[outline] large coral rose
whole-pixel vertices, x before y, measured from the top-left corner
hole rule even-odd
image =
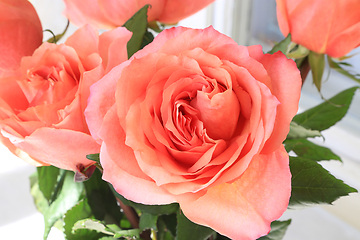
[[[34,165],[52,165],[62,168],[76,171],[81,164],[84,168],[93,163],[86,159],[86,155],[100,151],[100,146],[90,135],[83,113],[86,107],[91,85],[98,80],[114,66],[119,64],[127,59],[126,45],[132,34],[124,28],[118,28],[103,34],[99,37],[98,32],[87,24],[69,37],[65,43],[57,45],[45,42],[30,57],[23,57],[21,63],[18,74],[0,79],[0,140],[5,145],[15,154]]]
[[[277,4],[277,17],[281,31],[286,37],[290,32],[292,41],[304,46],[310,50],[319,53],[325,53],[333,57],[340,57],[345,55],[355,48],[360,45],[360,0],[301,0],[276,0]]]
[[[279,52],[272,55],[263,53],[260,46],[244,47],[237,44],[230,38],[210,28],[197,30],[178,27],[163,31],[152,43],[138,52],[128,61],[116,67],[92,87],[88,106],[85,113],[92,135],[102,143],[100,158],[104,170],[103,178],[114,185],[116,191],[133,201],[145,204],[165,204],[178,201],[184,214],[192,221],[210,227],[232,239],[255,239],[269,232],[270,222],[280,217],[287,207],[291,190],[291,176],[288,164],[288,156],[282,144],[289,130],[290,121],[297,111],[301,84],[300,74],[294,62]]]
[[[173,24],[197,12],[215,0],[118,0],[114,1],[104,0],[89,0],[85,1],[81,0],[64,0],[66,7],[64,13],[74,24],[80,26],[89,23],[100,29],[106,29],[113,28],[117,26],[121,26],[139,10],[147,4],[151,5],[148,11],[148,22],[156,20],[164,23]]]
[[[0,0],[0,73],[0,77],[11,76],[19,68],[21,59],[22,57],[31,55],[36,48],[40,46],[43,37],[41,24],[38,16],[34,8],[28,0]]]

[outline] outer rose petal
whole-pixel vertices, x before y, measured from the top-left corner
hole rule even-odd
[[[99,53],[103,61],[104,68],[106,73],[110,71],[114,67],[129,59],[128,58],[127,49],[127,43],[130,39],[133,33],[129,31],[124,27],[120,27],[113,30],[104,32],[100,37],[99,48]]]
[[[100,29],[113,28],[117,26],[113,22],[109,21],[104,15],[102,11],[101,12],[99,7],[98,0],[90,0],[86,1],[80,0],[64,0],[66,7],[64,11],[64,15],[72,21],[75,25],[80,26],[84,25],[87,23],[96,27]]]
[[[65,0],[66,7],[64,14],[76,25],[80,26],[88,23],[98,28],[113,28],[119,26],[121,26],[146,4],[150,5],[148,12],[148,21],[150,22],[155,20],[172,24],[193,14],[214,1],[215,0],[199,0],[195,1],[187,0],[182,1],[176,0],[119,0],[115,1],[101,0],[94,0],[85,2],[80,0]]]
[[[20,61],[23,56],[31,55],[36,48],[42,43],[42,27],[36,12],[31,3],[26,0],[1,0],[0,3],[0,77],[10,76],[20,65]]]
[[[103,122],[105,116],[107,112],[112,106],[115,102],[115,96],[116,84],[118,77],[121,73],[122,69],[130,63],[125,61],[124,63],[116,67],[108,74],[98,81],[91,86],[91,93],[89,98],[87,107],[84,112],[87,123],[89,127],[90,132],[94,139],[100,143],[103,141],[98,137],[98,132]]]
[[[164,10],[164,5],[167,0],[119,0],[121,1],[98,0],[99,5],[103,12],[106,17],[118,26],[122,25],[136,13],[140,9],[148,3],[150,7],[148,10],[148,22],[152,21],[157,20]]]
[[[103,143],[101,148],[100,155],[101,163],[104,170],[103,175],[103,179],[113,184],[117,192],[123,195],[124,197],[143,204],[166,204],[175,202],[175,198],[164,190],[158,187],[154,181],[153,181],[142,172],[136,162],[133,150],[125,145],[125,134],[118,124],[113,123],[119,120],[115,117],[117,116],[115,105],[107,114],[104,120],[103,127],[100,134],[107,143],[108,144]],[[110,153],[107,149],[107,144],[110,145]]]
[[[253,159],[248,168],[240,178],[231,184],[226,183],[210,188],[205,195],[197,199],[190,195],[179,196],[177,199],[184,214],[192,221],[206,226],[210,226],[217,231],[233,239],[250,240],[256,239],[270,231],[270,222],[280,217],[287,207],[290,196],[291,184],[291,176],[288,164],[288,156],[283,146],[278,149],[269,155],[258,155]]]
[[[100,146],[90,137],[92,136],[83,133],[65,129],[41,128],[30,135],[22,139],[18,139],[15,145],[21,148],[23,151],[28,153],[33,158],[60,168],[70,170],[77,171],[77,165],[82,164],[86,167],[94,163],[93,161],[86,159],[86,154],[97,153],[100,151]]]
[[[29,164],[37,167],[42,166],[48,166],[49,164],[44,163],[40,161],[36,160],[32,158],[26,153],[20,149],[14,146],[9,140],[10,139],[3,137],[0,133],[0,143],[7,147],[11,153],[12,152],[15,155],[23,160]]]
[[[272,93],[280,102],[277,108],[276,117],[274,128],[271,136],[268,140],[261,153],[270,153],[280,145],[285,139],[289,131],[290,123],[293,117],[297,113],[301,90],[301,83],[302,85],[300,74],[294,61],[286,58],[287,57],[283,54],[279,52],[274,54],[265,54],[261,59],[257,59],[262,63],[270,77],[272,79],[270,88]]]
[[[157,20],[161,22],[171,24],[171,23],[175,23],[191,15],[204,8],[211,3],[215,1],[213,0],[196,0],[198,1],[190,0],[183,0],[180,2],[177,0],[167,0],[164,8],[163,13]]]

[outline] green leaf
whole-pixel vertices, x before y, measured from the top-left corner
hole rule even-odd
[[[139,229],[132,229],[128,230],[122,230],[115,233],[114,238],[126,237],[130,237],[132,239],[134,238],[139,239],[140,237],[141,230]]]
[[[317,88],[320,93],[321,88],[322,78],[325,66],[325,56],[324,54],[320,54],[310,51],[308,58],[310,66],[312,72],[313,82]]]
[[[270,54],[274,54],[276,52],[280,51],[284,54],[288,53],[287,52],[288,45],[290,44],[291,40],[291,36],[289,33],[288,36],[280,42],[273,47],[268,53]]]
[[[99,153],[95,153],[97,154],[90,154],[86,155],[86,158],[90,160],[95,161],[98,163],[100,163],[100,158]]]
[[[63,186],[56,200],[50,205],[48,209],[44,214],[45,227],[44,234],[44,239],[46,239],[52,227],[56,221],[62,218],[64,214],[76,204],[77,204],[82,193],[84,188],[82,183],[78,183],[74,182],[74,173],[70,171],[66,171],[65,175],[64,180]]]
[[[149,6],[150,5],[145,5],[145,6],[141,8],[138,12],[133,15],[133,17],[128,20],[123,26],[133,33],[132,37],[131,38],[127,44],[128,58],[129,58],[136,52],[140,49],[141,49],[144,37],[147,31],[147,13]]]
[[[87,182],[83,182],[86,190],[86,195],[88,199],[88,203],[96,219],[102,220],[107,224],[115,223],[113,224],[119,224],[122,216],[119,206],[117,205],[117,201],[108,183],[103,180],[100,172],[97,168]]]
[[[142,41],[140,49],[142,49],[143,48],[154,40],[154,37],[152,33],[148,31],[146,31],[143,38],[143,41]]]
[[[178,211],[177,216],[178,223],[177,228],[177,240],[205,240],[214,233],[214,232],[215,231],[210,228],[196,224],[192,222],[180,211]]]
[[[138,203],[133,202],[129,200],[128,200],[118,193],[115,190],[111,184],[109,184],[112,190],[116,197],[126,205],[133,207],[141,211],[142,212],[149,213],[154,215],[158,215],[175,213],[179,209],[179,205],[176,203],[169,204],[163,205],[145,205]]]
[[[334,61],[331,57],[328,57],[328,62],[330,67],[335,70],[347,77],[357,82],[358,83],[360,83],[360,74],[352,74],[347,71],[340,66],[342,65],[349,66],[349,64],[347,63],[342,62],[338,62],[338,63]]]
[[[291,219],[290,219],[286,221],[273,221],[271,224],[271,230],[268,235],[261,237],[257,240],[279,240],[283,239],[284,236],[287,229],[291,222]]]
[[[162,221],[164,223],[166,230],[170,232],[172,236],[176,237],[177,221],[177,213],[172,213],[174,214],[164,215],[159,216],[158,221],[158,223]]]
[[[177,221],[177,214],[175,213],[168,215],[162,215],[158,217],[157,226],[158,231],[157,232],[157,240],[172,240],[176,237]]]
[[[290,201],[289,205],[301,204],[322,203],[326,203],[330,204],[341,196],[345,196],[353,192],[357,192],[357,190],[351,187],[346,184],[341,180],[337,179],[319,164],[315,161],[308,159],[297,157],[290,157],[290,169],[292,176],[292,188]]]
[[[341,92],[335,96],[319,105],[312,108],[300,114],[296,115],[293,119],[293,121],[304,127],[309,129],[322,131],[332,126],[343,118],[347,112],[353,98],[354,94],[358,87],[353,87],[348,89]]]
[[[76,222],[71,230],[75,232],[80,229],[86,229],[93,230],[109,235],[114,235],[114,233],[107,228],[101,221],[95,219],[91,219],[87,218],[88,219],[83,219]]]
[[[39,187],[43,194],[46,199],[51,203],[53,194],[57,184],[58,184],[58,176],[60,172],[60,169],[53,166],[43,166],[37,168],[38,179],[39,183]]]
[[[92,217],[92,214],[91,209],[87,202],[86,198],[82,200],[76,205],[66,212],[64,219],[64,233],[67,240],[80,240],[84,239],[89,240],[96,240],[105,235],[102,234],[94,231],[93,231],[85,229],[79,229],[75,231],[72,231],[74,224],[80,220]]]
[[[157,231],[157,223],[158,217],[157,215],[153,215],[148,213],[142,213],[140,217],[139,226],[139,227],[141,230],[152,229],[156,231]]]
[[[296,139],[312,137],[322,137],[321,133],[319,131],[315,130],[307,129],[302,126],[297,124],[296,122],[292,121],[290,124],[290,130],[287,136],[287,139]]]
[[[341,159],[338,155],[334,154],[331,150],[325,147],[320,146],[305,139],[297,139],[291,140],[291,139],[285,141],[285,147],[288,152],[292,150],[293,151],[295,152],[297,156],[317,161],[326,160],[337,160],[341,161]]]
[[[117,240],[119,239],[112,237],[106,236],[99,239],[100,240]]]
[[[33,197],[35,205],[39,212],[40,212],[43,214],[48,210],[49,206],[48,200],[45,198],[41,190],[40,190],[37,178],[37,172],[34,173],[36,174],[32,174],[31,177],[31,194]]]

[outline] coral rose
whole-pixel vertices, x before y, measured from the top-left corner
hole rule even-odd
[[[215,0],[166,0],[119,0],[115,1],[103,0],[90,0],[86,1],[78,0],[64,0],[66,7],[64,13],[75,25],[81,26],[87,23],[91,24],[100,29],[107,29],[121,26],[139,10],[147,4],[151,5],[148,11],[148,21],[150,22],[156,20],[162,22],[162,23],[173,24],[197,12]]]
[[[288,133],[290,121],[297,111],[301,85],[300,75],[294,62],[279,52],[272,55],[263,53],[261,46],[241,47],[230,38],[216,31],[212,27],[202,30],[189,29],[178,27],[163,31],[148,46],[136,53],[131,59],[116,67],[91,87],[91,93],[85,115],[94,138],[103,141],[100,153],[100,160],[104,170],[103,178],[112,184],[119,193],[128,199],[142,204],[163,204],[178,202],[184,214],[193,222],[210,227],[232,239],[255,239],[269,232],[270,222],[280,217],[287,207],[291,190],[291,176],[288,164],[288,156],[282,144]]]
[[[34,8],[28,0],[0,0],[0,73],[0,77],[11,76],[19,68],[21,59],[22,57],[31,55],[35,49],[41,45],[43,36],[41,23],[37,14]]]
[[[277,4],[277,16],[279,25],[282,32],[286,37],[290,32],[292,41],[296,43],[304,46],[310,50],[319,53],[325,53],[332,57],[341,57],[345,55],[355,48],[360,45],[360,1],[356,0],[315,0],[299,0],[295,1],[291,0],[276,0]]]
[[[114,66],[119,64],[127,59],[126,45],[132,34],[124,28],[118,28],[103,34],[99,37],[98,32],[87,24],[69,37],[65,43],[57,45],[45,42],[31,56],[22,58],[19,74],[4,78],[0,78],[0,118],[1,142],[5,145],[15,154],[34,165],[52,165],[65,169],[77,171],[79,166],[87,167],[94,162],[86,159],[87,154],[99,152],[100,146],[90,135],[83,113],[86,107],[91,85],[99,79]]]

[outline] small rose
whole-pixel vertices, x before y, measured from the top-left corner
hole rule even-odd
[[[332,57],[342,57],[360,45],[360,1],[356,0],[318,0],[314,1],[310,0],[300,0],[296,1],[284,0],[276,0],[277,4],[277,17],[281,31],[286,37],[290,32],[292,41],[296,43],[304,46],[310,50],[319,53],[325,53]]]
[[[91,85],[97,81],[114,66],[119,64],[127,59],[126,45],[132,34],[124,28],[118,28],[103,34],[99,36],[96,30],[87,25],[78,30],[63,44],[58,45],[45,42],[30,56],[22,58],[19,74],[0,79],[1,88],[0,93],[0,120],[1,142],[5,145],[15,154],[34,165],[53,165],[60,168],[77,171],[79,166],[86,168],[94,162],[86,159],[87,154],[99,152],[100,146],[90,135],[83,113],[86,107]]]
[[[232,239],[255,239],[270,232],[270,222],[280,217],[287,207],[291,190],[291,178],[288,155],[282,144],[289,130],[290,121],[297,112],[301,86],[300,75],[295,63],[280,52],[273,54],[263,54],[261,46],[244,47],[237,44],[230,38],[210,28],[197,30],[178,27],[163,31],[148,46],[136,53],[131,59],[116,67],[91,87],[89,102],[85,114],[94,137],[103,141],[100,153],[100,160],[104,170],[103,178],[112,184],[118,192],[128,199],[142,204],[163,204],[178,202],[183,213],[193,222],[210,227]]]
[[[151,5],[148,11],[148,21],[150,22],[156,20],[168,24],[173,24],[195,13],[215,0],[155,0],[118,0],[114,1],[104,0],[90,0],[86,1],[78,0],[64,0],[66,6],[64,14],[76,25],[81,26],[88,23],[100,29],[110,29],[119,26],[121,26],[139,10],[147,4]]]

